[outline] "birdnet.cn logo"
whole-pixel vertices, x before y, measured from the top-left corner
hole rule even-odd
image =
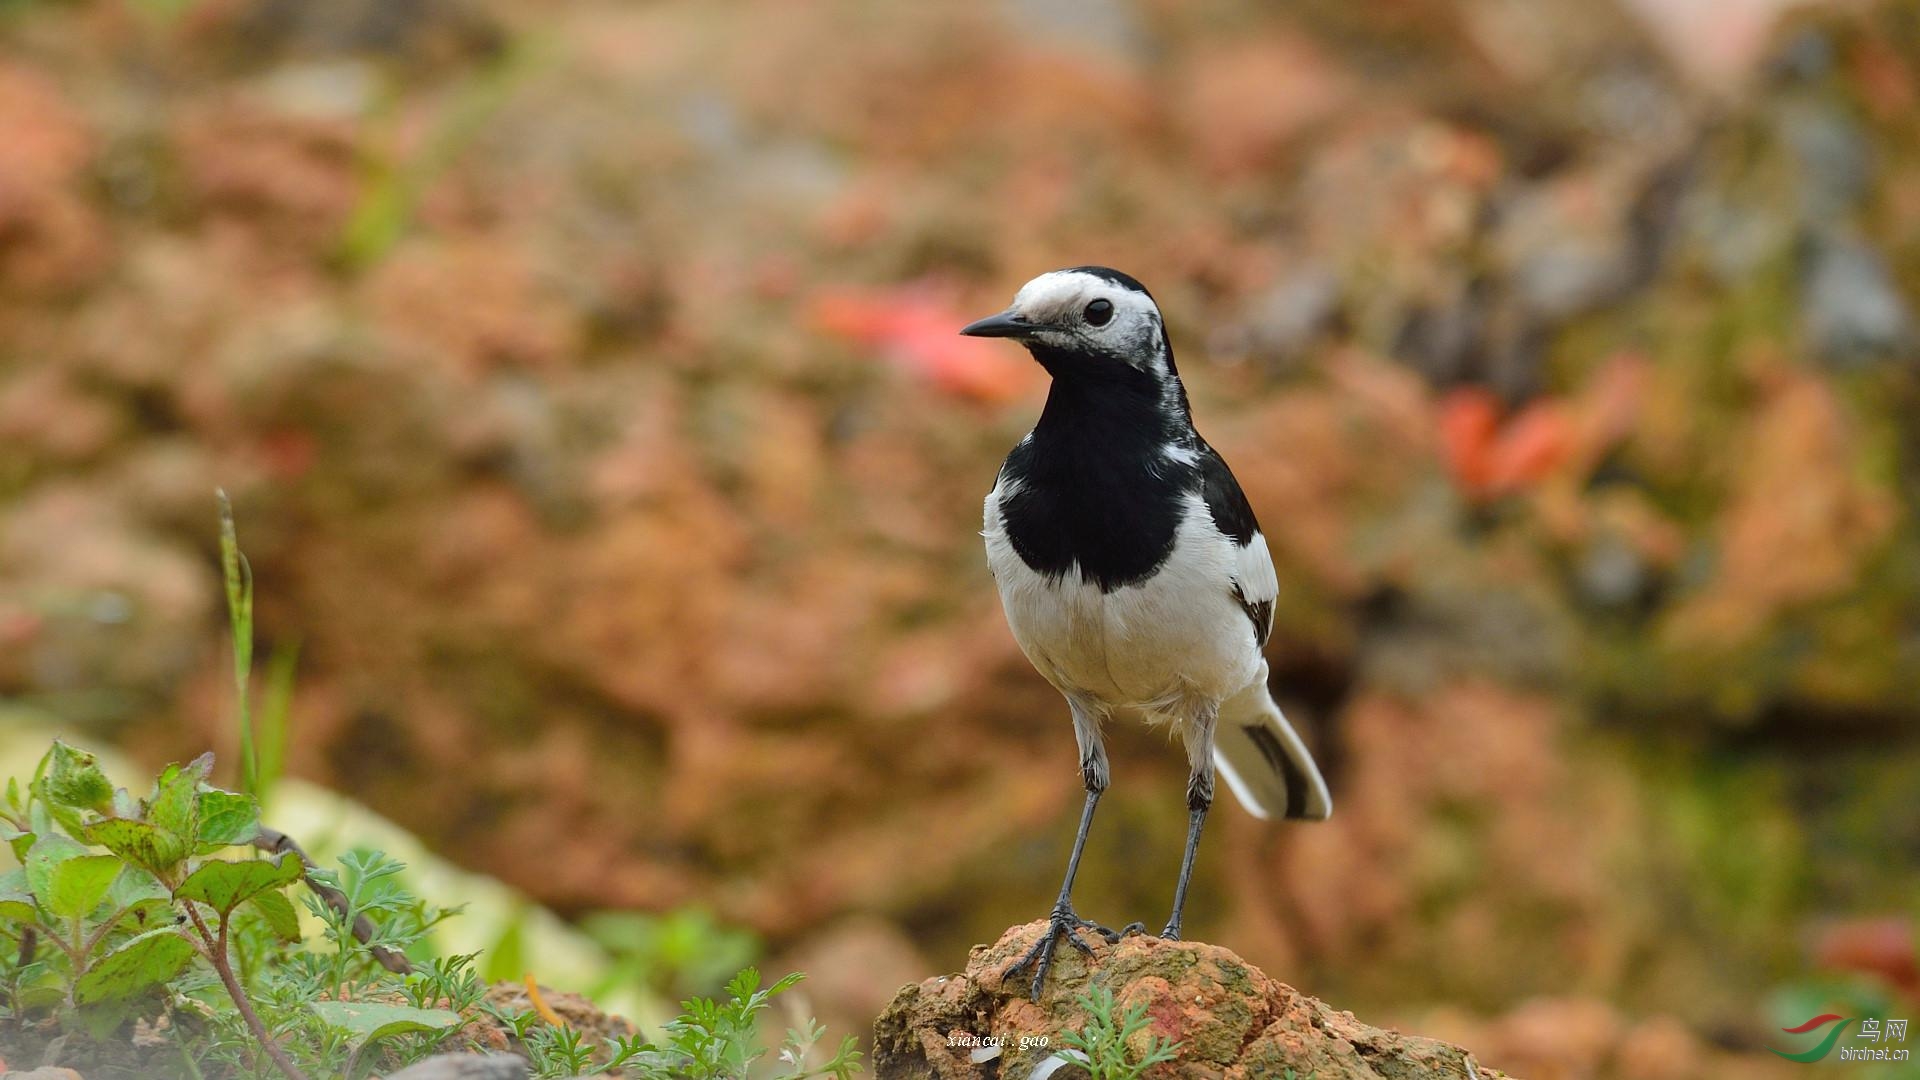
[[[1830,1013],[1816,1016],[1799,1025],[1781,1029],[1788,1034],[1801,1035],[1824,1031],[1818,1042],[1806,1050],[1792,1052],[1770,1047],[1771,1052],[1790,1061],[1809,1063],[1825,1060],[1837,1050],[1836,1060],[1844,1062],[1906,1062],[1910,1060],[1910,1049],[1889,1044],[1907,1042],[1908,1019],[1864,1018],[1853,1038],[1842,1044],[1843,1036],[1855,1020]]]

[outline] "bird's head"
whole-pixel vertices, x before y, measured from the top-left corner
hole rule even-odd
[[[1088,266],[1051,271],[1023,285],[1006,311],[975,321],[959,332],[974,337],[1001,337],[1019,340],[1056,377],[1071,373],[1100,374],[1103,365],[1120,365],[1165,381],[1176,376],[1161,314],[1147,289],[1127,274],[1104,267]]]

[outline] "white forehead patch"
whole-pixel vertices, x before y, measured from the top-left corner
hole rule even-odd
[[[1010,309],[1041,325],[1071,321],[1095,298],[1104,298],[1114,305],[1113,325],[1134,325],[1144,316],[1151,316],[1158,322],[1158,308],[1146,294],[1123,286],[1091,273],[1077,270],[1060,270],[1043,274],[1026,283],[1015,296]]]

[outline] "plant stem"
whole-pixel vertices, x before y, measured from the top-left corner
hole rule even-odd
[[[82,953],[91,956],[110,933],[127,914],[130,909],[122,908],[114,911],[111,915],[95,928],[94,932],[87,936],[82,945]]]
[[[270,854],[290,853],[299,858],[306,869],[305,884],[345,921],[351,915],[351,929],[354,937],[368,948],[370,952],[386,971],[401,975],[413,974],[414,968],[410,960],[401,951],[372,943],[375,927],[371,919],[364,913],[355,913],[352,901],[342,892],[324,884],[314,876],[315,863],[291,836],[262,824],[253,843],[255,847]],[[344,969],[336,976],[335,982],[344,981]]]
[[[28,962],[38,940],[43,938],[50,941],[64,953],[72,964],[78,969],[83,967],[83,959],[86,954],[78,951],[58,933],[49,928],[39,928],[30,925],[26,927],[21,940],[22,955],[28,957],[20,966]]]
[[[250,1030],[288,1080],[309,1080],[271,1036],[250,1002],[234,973],[228,954],[228,921],[222,918],[218,935],[212,934],[194,904],[189,901],[186,906],[192,921],[207,947],[206,953]]]

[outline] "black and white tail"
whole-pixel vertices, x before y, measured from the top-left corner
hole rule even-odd
[[[1219,774],[1249,812],[1262,819],[1325,820],[1333,809],[1327,786],[1308,749],[1272,699],[1262,678],[1228,701],[1221,709],[1215,736],[1214,763]]]

